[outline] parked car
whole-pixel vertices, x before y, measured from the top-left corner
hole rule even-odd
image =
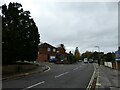
[[[55,64],[64,64],[64,61],[56,61]]]
[[[89,63],[93,63],[93,59],[89,59]]]
[[[82,60],[79,60],[79,62],[82,62]]]
[[[58,60],[54,58],[52,58],[47,61],[52,62],[56,62]]]

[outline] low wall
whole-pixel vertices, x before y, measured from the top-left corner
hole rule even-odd
[[[37,68],[37,65],[31,64],[27,64],[23,65],[7,65],[2,67],[2,72],[3,76],[5,74],[12,74],[17,73],[24,72]]]
[[[112,68],[112,62],[104,62],[104,65],[108,67]]]
[[[117,62],[104,62],[104,66],[105,66],[115,69],[120,70],[120,62],[115,63]]]

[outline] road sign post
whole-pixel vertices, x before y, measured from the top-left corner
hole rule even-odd
[[[118,51],[115,52],[115,56],[116,66],[117,71],[118,69],[118,62],[120,62],[120,46],[118,50]]]

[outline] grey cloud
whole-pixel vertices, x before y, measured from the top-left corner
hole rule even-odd
[[[31,13],[31,15],[34,19],[39,29],[39,30],[41,37],[41,41],[43,42],[47,42],[53,45],[57,45],[61,43],[65,44],[65,45],[69,52],[69,50],[73,50],[76,48],[74,47],[79,47],[80,51],[83,52],[87,50],[92,50],[96,49],[94,47],[95,45],[99,45],[101,48],[101,50],[106,52],[110,51],[114,51],[116,50],[118,37],[117,35],[118,31],[117,29],[118,27],[118,21],[117,23],[118,17],[118,7],[117,3],[113,2],[52,2],[54,3],[46,2],[42,3],[37,0],[38,1],[30,1],[30,5],[27,4],[27,2],[21,1],[25,9],[29,9]]]

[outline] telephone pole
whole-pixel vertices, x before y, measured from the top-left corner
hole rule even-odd
[[[97,49],[98,47],[98,63],[100,66],[100,47],[99,46],[95,46]]]

